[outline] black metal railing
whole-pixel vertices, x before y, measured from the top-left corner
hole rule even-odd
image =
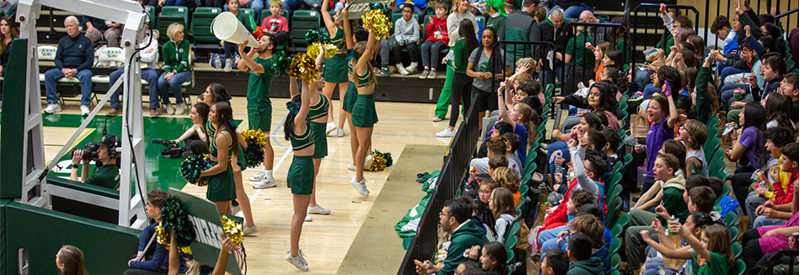
[[[436,183],[436,187],[421,218],[417,230],[417,235],[413,237],[399,269],[398,274],[416,274],[414,260],[432,260],[436,253],[438,243],[439,213],[447,200],[455,198],[462,187],[461,185],[466,174],[470,160],[474,154],[479,136],[479,127],[481,122],[473,100],[465,116],[465,120],[461,122],[449,148],[442,168]]]
[[[666,29],[661,18],[659,3],[642,3],[632,10],[633,15],[629,17],[631,21],[631,26],[635,26],[633,29],[633,44],[637,46],[644,46],[645,49],[659,46],[663,50],[667,50],[666,40],[672,35],[667,33],[671,31]],[[694,18],[693,30],[699,35],[699,26],[700,14],[694,6],[672,5],[666,5],[668,9],[676,10],[688,18]],[[638,50],[634,47],[634,60],[644,62],[645,58],[642,50]],[[707,37],[708,28],[705,28],[705,37]],[[708,18],[708,7],[706,10],[706,18]],[[653,39],[659,35],[663,35],[658,39]],[[695,16],[690,16],[691,12]],[[705,5],[708,6],[708,0]]]

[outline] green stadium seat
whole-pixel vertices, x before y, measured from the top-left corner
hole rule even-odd
[[[621,225],[623,229],[624,228],[627,228],[630,222],[630,215],[627,213],[622,213],[618,219],[615,225]]]
[[[158,17],[158,28],[161,35],[161,42],[168,40],[167,35],[167,29],[169,25],[176,22],[182,24],[185,28],[184,33],[188,35],[189,27],[188,23],[189,17],[189,10],[187,7],[175,6],[166,6],[161,8],[161,13]]]
[[[612,255],[617,253],[621,245],[621,242],[619,238],[613,238],[609,248],[609,253]]]
[[[614,185],[613,189],[608,197],[609,198],[615,198],[619,196],[621,194],[622,190],[623,189],[621,184],[614,183]]]
[[[311,10],[304,10],[300,9],[293,12],[291,27],[291,38],[295,46],[306,47],[308,44],[305,39],[306,32],[310,29],[315,29],[320,28],[321,24],[321,17],[317,11]]]
[[[619,270],[615,269],[611,271],[609,275],[620,275],[620,274]],[[619,255],[615,254],[615,255],[619,257]],[[613,261],[613,258],[612,259]]]
[[[728,275],[743,275],[746,269],[746,266],[743,260],[740,259],[736,260],[736,261],[733,266],[729,267]]]
[[[149,25],[150,29],[155,29],[156,27],[157,18],[156,15],[156,10],[155,6],[151,6],[149,5],[145,7],[146,12],[149,14],[150,21]]]
[[[736,213],[732,211],[731,211],[727,213],[724,218],[726,223],[728,227],[729,228],[733,227],[737,217]]]
[[[733,226],[732,225],[729,229],[731,236],[731,241],[734,243],[739,244],[735,242],[739,234],[739,231],[737,227]]]
[[[617,161],[611,171],[611,175],[613,175],[620,171],[620,170],[622,167],[622,163],[621,161]]]
[[[622,200],[619,196],[615,198],[611,198],[611,202],[608,207],[608,212],[607,216],[605,220],[607,229],[608,228],[613,228],[613,225],[615,225],[619,217],[619,215],[618,214],[622,206]]]
[[[476,22],[483,26],[485,28],[486,23],[485,21],[485,17],[483,16],[475,16]]]
[[[621,256],[618,254],[613,254],[611,257],[612,273],[610,274],[614,274],[615,271],[617,275],[618,274],[619,274],[618,268],[621,261]]]
[[[621,236],[623,229],[623,227],[619,224],[615,225],[614,225],[610,232],[613,239],[614,238],[618,238]]]
[[[742,245],[737,242],[732,242],[732,252],[734,256],[734,259],[739,259],[740,255],[741,257],[742,249]]]
[[[199,42],[215,43],[219,44],[219,41],[214,35],[211,30],[211,24],[215,17],[222,12],[222,8],[210,7],[197,7],[192,15],[192,26],[193,36],[195,40],[195,45]]]

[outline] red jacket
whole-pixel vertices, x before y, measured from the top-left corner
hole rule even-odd
[[[426,25],[425,30],[426,40],[435,42],[440,41],[444,42],[445,44],[449,43],[447,23],[447,18],[443,19],[439,19],[437,16],[432,17],[430,22]],[[434,37],[434,32],[438,31],[443,36],[440,40]]]
[[[543,223],[542,228],[548,229],[553,228],[558,226],[551,226],[551,224],[556,224],[565,223],[568,221],[567,208],[567,204],[571,195],[571,191],[575,189],[578,184],[577,179],[573,179],[570,183],[562,201],[551,214],[546,217]],[[607,205],[604,203],[602,203],[603,211],[606,216],[607,214]],[[602,191],[598,200],[605,200],[604,195]]]
[[[781,182],[781,179],[773,183],[773,192],[775,196],[774,203],[778,205],[788,204],[793,202],[794,187],[794,183],[798,178],[798,173],[793,173],[790,177],[788,184],[786,186],[786,190],[783,189]]]

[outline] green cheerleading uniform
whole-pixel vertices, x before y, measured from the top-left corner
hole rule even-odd
[[[237,164],[240,168],[240,171],[245,171],[247,168],[247,160],[245,159],[245,155],[243,146],[240,144],[238,144],[238,149]]]
[[[247,102],[248,124],[249,129],[255,130],[259,130],[263,132],[270,132],[272,117],[272,107],[269,95],[270,88],[274,77],[276,73],[272,58],[264,59],[257,57],[253,60],[264,68],[264,73],[259,73],[251,71],[249,77],[247,93]]]
[[[336,46],[338,50],[336,55],[326,60],[323,75],[325,82],[332,83],[344,83],[348,82],[348,75],[340,68],[344,67],[347,62],[346,56],[347,58],[346,44],[344,38],[344,30],[338,26],[336,32],[330,43]]]
[[[295,154],[287,176],[287,187],[291,187],[291,193],[295,195],[309,195],[313,192],[314,174],[313,156],[299,156]],[[298,151],[314,145],[315,136],[310,124],[310,120],[306,119],[306,131],[299,135],[292,131],[290,142],[294,151]]]
[[[208,200],[213,201],[230,201],[236,199],[235,183],[234,182],[232,165],[229,160],[226,170],[218,174],[209,177],[209,182],[206,195]],[[209,151],[212,156],[216,156],[218,152],[216,142],[215,136],[209,140]],[[231,143],[228,149],[228,158],[230,159],[233,147]],[[221,129],[218,133],[227,132],[227,129]],[[235,138],[232,135],[231,138]]]
[[[326,129],[326,123],[321,123],[315,122],[312,120],[325,117],[328,115],[329,101],[324,95],[320,94],[320,99],[317,104],[310,106],[309,115],[310,124],[314,137],[315,150],[313,156],[314,159],[321,159],[328,155],[328,151]]]
[[[358,94],[355,102],[353,106],[352,119],[354,126],[364,128],[371,127],[378,122],[377,113],[375,107],[374,94]],[[354,72],[357,78],[356,88],[360,88],[365,87],[370,85],[374,85],[373,72],[369,70],[363,75]]]
[[[348,87],[345,95],[343,99],[343,107],[344,111],[352,114],[353,107],[355,104],[356,99],[358,95],[356,85],[352,82],[348,81]],[[348,75],[353,74],[353,66],[352,62],[347,62],[347,66],[348,70],[347,71]]]

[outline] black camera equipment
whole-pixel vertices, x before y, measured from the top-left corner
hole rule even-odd
[[[190,154],[190,153],[185,146],[179,146],[175,141],[171,140],[167,140],[155,138],[150,141],[154,144],[161,144],[168,148],[161,150],[161,154],[167,158],[184,158]]]

